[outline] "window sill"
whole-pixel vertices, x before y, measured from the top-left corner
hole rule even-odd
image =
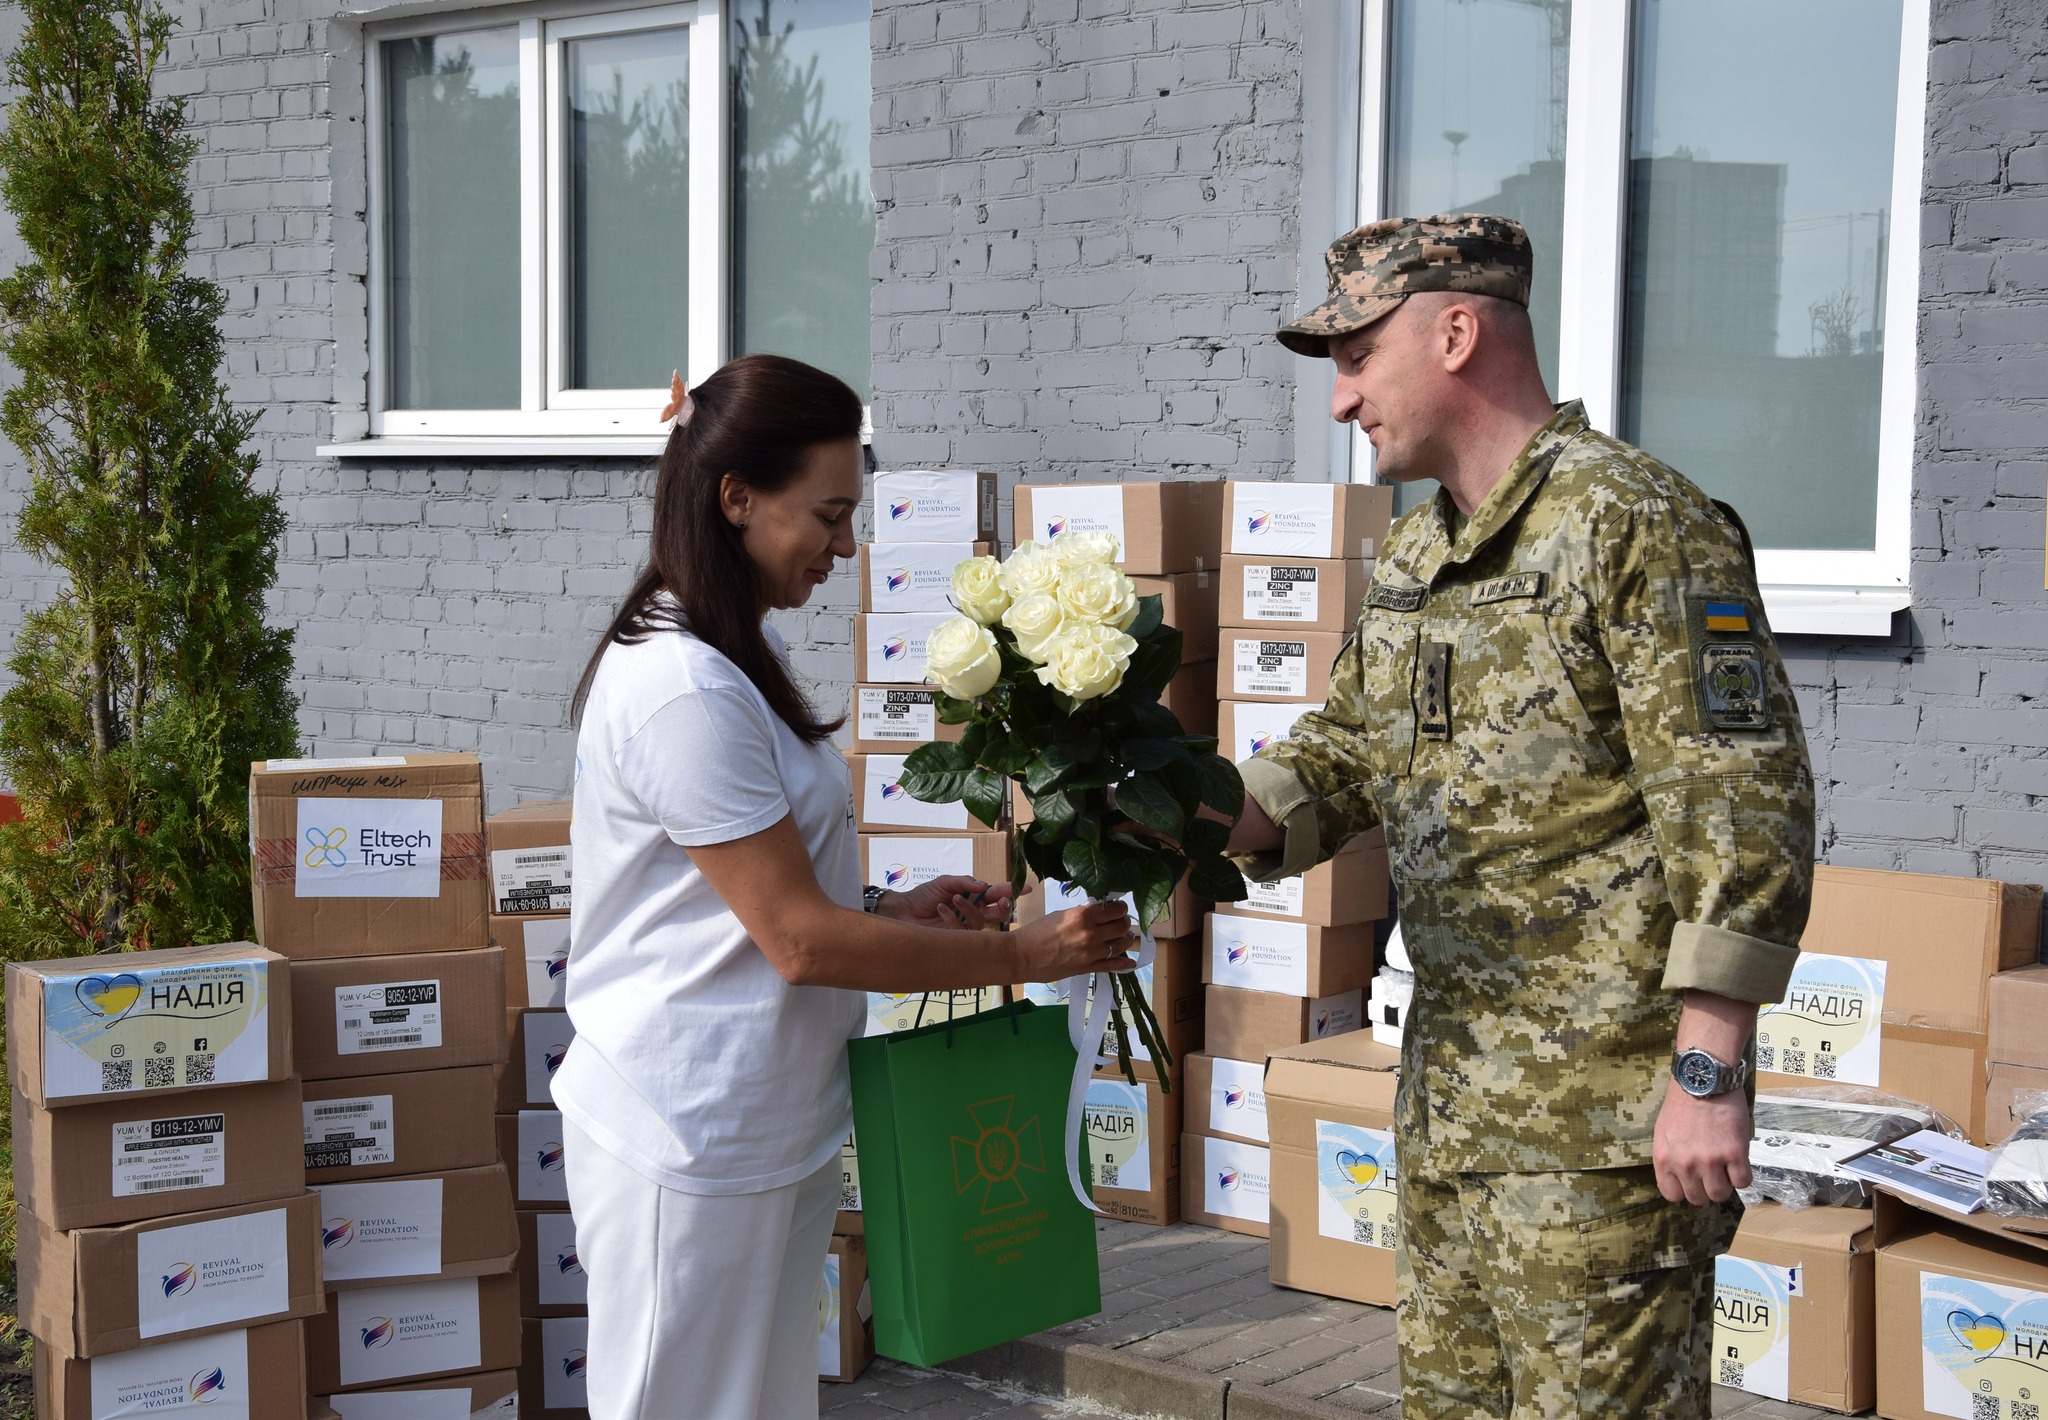
[[[1911,607],[1911,588],[1899,586],[1852,587],[1789,586],[1765,584],[1761,589],[1772,630],[1778,634],[1890,637],[1894,613]]]
[[[475,437],[406,435],[377,437],[316,447],[316,457],[344,459],[434,459],[501,458],[545,459],[568,458],[658,458],[666,448],[667,436],[650,437],[592,436]]]

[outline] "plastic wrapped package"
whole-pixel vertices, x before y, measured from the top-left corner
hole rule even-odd
[[[2006,1217],[2048,1218],[2048,1090],[2022,1093],[2016,1101],[2020,1122],[2013,1134],[1990,1150],[1987,1161],[1986,1182],[1987,1205],[1993,1212]]]
[[[1864,1182],[1839,1171],[1841,1161],[1930,1127],[1958,1139],[1966,1137],[1954,1121],[1932,1108],[1863,1086],[1823,1085],[1757,1095],[1750,1155],[1753,1182],[1740,1195],[1747,1205],[1770,1199],[1794,1210],[1810,1206],[1867,1207],[1871,1198]]]

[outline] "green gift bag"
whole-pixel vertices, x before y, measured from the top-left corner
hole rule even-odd
[[[1100,1311],[1100,1278],[1093,1217],[1071,1191],[1065,1171],[1067,1099],[1075,1058],[1063,1014],[1022,1002],[952,1021],[853,1041],[849,1047],[855,1127],[860,1143],[864,1217],[877,1353],[913,1364],[932,1365]]]

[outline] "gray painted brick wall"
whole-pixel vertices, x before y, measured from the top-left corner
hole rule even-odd
[[[975,464],[1017,478],[1291,477],[1297,364],[1268,338],[1300,280],[1304,5],[1321,0],[876,0],[873,141],[878,228],[873,327],[878,451],[884,465]],[[483,753],[494,806],[567,788],[573,745],[566,699],[598,627],[642,555],[652,478],[647,461],[372,463],[314,458],[319,442],[360,432],[363,368],[361,44],[334,0],[201,0],[187,6],[167,85],[187,95],[204,148],[193,177],[201,220],[195,261],[229,291],[229,373],[235,398],[260,414],[256,444],[291,516],[275,614],[298,628],[305,747],[321,754],[449,746]],[[2039,588],[2048,436],[2048,19],[2034,0],[1935,0],[1920,333],[1924,362],[1914,484],[1914,608],[1889,641],[1786,638],[1823,785],[1823,835],[1830,862],[2042,880],[2048,863],[2048,602]],[[851,668],[853,581],[847,573],[783,626],[822,703],[840,700]],[[46,570],[0,539],[0,638],[57,585]],[[18,455],[0,448],[0,516],[10,520],[26,486]],[[0,230],[0,261],[18,249]]]

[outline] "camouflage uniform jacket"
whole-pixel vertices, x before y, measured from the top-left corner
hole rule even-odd
[[[1260,879],[1291,875],[1332,856],[1351,836],[1384,823],[1416,987],[1404,1045],[1398,1128],[1419,1164],[1447,1172],[1532,1172],[1647,1164],[1685,989],[1766,1003],[1783,993],[1808,911],[1814,848],[1812,781],[1799,716],[1738,532],[1689,480],[1642,452],[1591,429],[1579,404],[1561,405],[1454,539],[1447,494],[1401,518],[1386,540],[1353,635],[1336,662],[1327,704],[1243,767],[1247,789],[1286,834],[1284,849],[1247,865]]]

